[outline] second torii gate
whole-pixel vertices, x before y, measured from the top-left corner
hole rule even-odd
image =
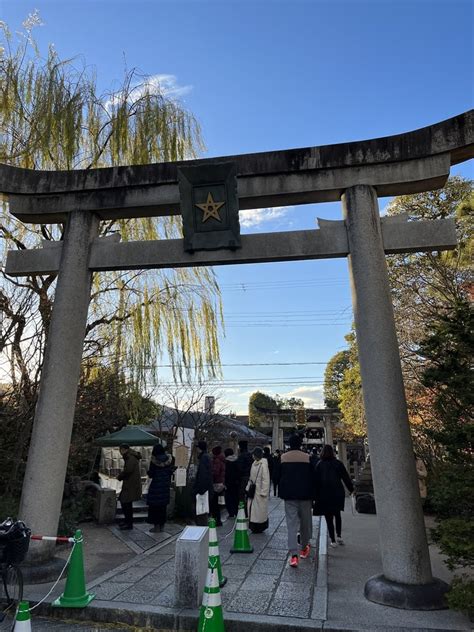
[[[383,573],[368,580],[364,591],[369,600],[404,608],[429,609],[440,607],[446,586],[432,575],[410,432],[385,258],[385,254],[449,249],[456,246],[454,222],[448,220],[410,222],[403,218],[380,218],[377,197],[414,193],[443,187],[451,166],[474,156],[474,119],[472,111],[432,126],[405,134],[366,141],[186,162],[61,172],[38,172],[0,165],[0,191],[8,195],[10,212],[24,222],[47,223],[66,222],[64,240],[37,250],[9,252],[5,271],[12,276],[58,273],[58,279],[19,514],[38,533],[55,533],[58,523],[67,464],[93,271],[232,264],[340,257],[348,258],[379,526]],[[191,188],[196,184],[194,207],[203,212],[197,229],[205,231],[223,221],[219,208],[228,215],[228,229],[218,250],[198,250],[208,238],[200,236],[198,240],[173,240],[119,243],[110,239],[98,239],[99,220],[184,213],[182,186],[180,195],[177,174],[207,168],[229,172],[216,186],[211,177],[197,183],[190,176]],[[237,236],[238,209],[332,201],[342,199],[343,222],[319,221],[319,230]],[[52,552],[39,542],[32,550],[37,559],[46,559]],[[218,194],[227,195],[232,188],[235,194],[232,202],[217,200]],[[194,220],[188,216],[184,228]]]

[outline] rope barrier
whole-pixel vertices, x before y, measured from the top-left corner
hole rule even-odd
[[[75,548],[77,543],[74,538],[69,538],[68,540],[74,542],[67,560],[58,578],[46,595],[36,604],[28,609],[31,612],[44,602],[51,594],[54,590],[62,578],[64,573],[70,562]]]
[[[225,535],[221,537],[221,540],[225,540],[226,539],[235,532],[236,524],[237,520],[235,519],[232,529]]]
[[[28,609],[30,613],[43,603],[51,594],[61,580],[71,560],[76,544],[83,541],[83,539],[77,540],[73,537],[59,536],[52,536],[32,535],[30,539],[37,541],[53,541],[57,543],[69,543],[73,545],[64,566],[61,571],[57,579],[51,588],[45,596],[37,603],[33,606]]]

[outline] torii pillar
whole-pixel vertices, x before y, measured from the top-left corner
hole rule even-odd
[[[365,596],[372,601],[401,608],[428,609],[438,607],[446,590],[446,583],[432,577],[431,565],[421,502],[418,488],[413,447],[409,425],[401,367],[376,191],[372,186],[359,185],[347,189],[342,197],[343,209],[348,235],[350,253],[348,257],[357,340],[379,528],[383,573],[369,579],[365,586]]]
[[[23,486],[19,515],[30,526],[41,531],[40,535],[56,536],[68,461],[77,392],[80,376],[82,356],[90,297],[92,273],[89,267],[89,254],[91,244],[98,234],[99,221],[96,215],[73,211],[68,216],[54,301],[48,335],[48,340],[42,371],[40,388]],[[41,562],[49,559],[54,549],[53,542],[35,542],[28,556],[31,562]]]

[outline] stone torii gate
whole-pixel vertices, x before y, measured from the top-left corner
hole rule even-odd
[[[364,592],[369,600],[405,608],[439,608],[446,585],[433,578],[419,495],[386,265],[385,254],[450,249],[457,244],[452,220],[410,222],[402,218],[380,218],[377,197],[423,192],[444,186],[452,165],[474,157],[474,112],[470,111],[438,124],[401,135],[351,143],[184,162],[73,171],[38,172],[0,165],[0,191],[8,195],[10,213],[24,222],[67,224],[63,241],[35,250],[9,252],[5,271],[12,276],[58,273],[58,280],[20,508],[20,517],[39,533],[56,533],[68,458],[93,271],[177,267],[348,257],[379,526],[383,574],[368,580]],[[220,206],[228,215],[227,250],[199,250],[203,241],[176,240],[119,243],[110,238],[98,239],[99,221],[108,219],[179,214],[181,208],[186,229],[183,196],[190,193],[182,183],[183,173],[187,173],[190,188],[201,182],[202,196],[193,203],[205,213],[200,217],[206,230],[221,221]],[[342,200],[343,221],[319,221],[319,229],[269,234],[234,235],[239,209],[301,204]],[[224,170],[216,189],[211,176],[195,180],[199,170]],[[37,560],[46,559],[52,552],[39,542],[32,548]],[[216,201],[220,191],[235,196],[226,206]]]

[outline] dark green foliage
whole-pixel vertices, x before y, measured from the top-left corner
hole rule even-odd
[[[446,519],[455,516],[468,519],[474,515],[474,469],[470,464],[454,463],[447,462],[434,468],[430,475],[428,486],[428,507],[440,518]]]
[[[419,346],[419,354],[426,363],[421,378],[422,385],[428,389],[436,422],[425,430],[426,434],[442,448],[444,460],[433,467],[429,489],[429,505],[435,512],[439,520],[436,528],[432,530],[432,536],[443,554],[447,556],[447,566],[452,569],[474,566],[474,485],[473,442],[474,420],[473,416],[474,396],[473,360],[474,354],[474,313],[468,300],[458,299],[453,305],[439,314],[436,320],[428,325],[426,336]],[[449,606],[472,614],[474,610],[474,582],[466,576],[456,576],[448,596]]]
[[[251,394],[249,401],[249,426],[254,427],[260,426],[265,420],[265,415],[262,411],[262,409],[271,410],[277,410],[277,405],[276,400],[272,397],[264,393],[258,391]]]
[[[78,521],[90,516],[92,499],[76,484],[80,480],[94,479],[99,450],[94,444],[95,439],[105,434],[119,429],[128,424],[130,419],[145,424],[156,415],[157,407],[154,402],[141,396],[135,388],[126,382],[122,375],[104,367],[96,367],[82,378],[79,386],[63,505],[62,528],[64,533],[70,533],[72,528]],[[19,498],[26,460],[29,440],[34,412],[34,405],[24,407],[24,400],[12,392],[3,397],[0,407],[0,516],[17,515]]]
[[[447,595],[448,604],[450,608],[466,612],[473,621],[474,617],[474,580],[467,575],[463,575],[454,579],[450,590]]]
[[[0,498],[0,522],[6,518],[10,516],[16,518],[18,515],[19,502],[19,498],[17,496],[16,498],[11,495],[2,495]]]
[[[440,522],[436,528],[432,532],[432,538],[439,546],[442,553],[447,556],[447,565],[452,570],[459,566],[466,567],[474,564],[474,521],[460,518],[451,518]]]
[[[296,410],[304,407],[304,401],[298,398],[283,398],[277,394],[274,397],[258,391],[252,394],[249,399],[249,425],[252,427],[257,427],[266,421],[266,413],[274,413],[285,410]]]
[[[422,376],[422,384],[433,393],[432,405],[441,425],[427,431],[434,440],[445,448],[448,458],[452,461],[463,461],[472,456],[474,428],[474,372],[473,368],[474,348],[474,311],[467,301],[459,300],[451,309],[439,315],[438,319],[430,326],[427,337],[419,345],[419,354],[428,361]]]
[[[91,493],[83,491],[75,495],[64,499],[61,511],[58,529],[58,535],[72,537],[80,522],[92,518],[94,505],[95,501]]]
[[[340,402],[340,388],[345,372],[351,367],[350,356],[350,351],[347,349],[336,353],[330,360],[326,366],[324,378],[324,398],[325,406],[329,408],[339,408]]]
[[[96,367],[91,377],[83,379],[79,387],[74,422],[72,441],[68,466],[68,475],[81,478],[89,478],[93,475],[94,465],[100,450],[94,445],[95,439],[107,433],[116,431],[128,424],[131,419],[136,423],[146,424],[157,416],[158,407],[153,401],[140,395],[136,388],[128,383],[121,374],[117,374],[114,370],[103,367]]]

